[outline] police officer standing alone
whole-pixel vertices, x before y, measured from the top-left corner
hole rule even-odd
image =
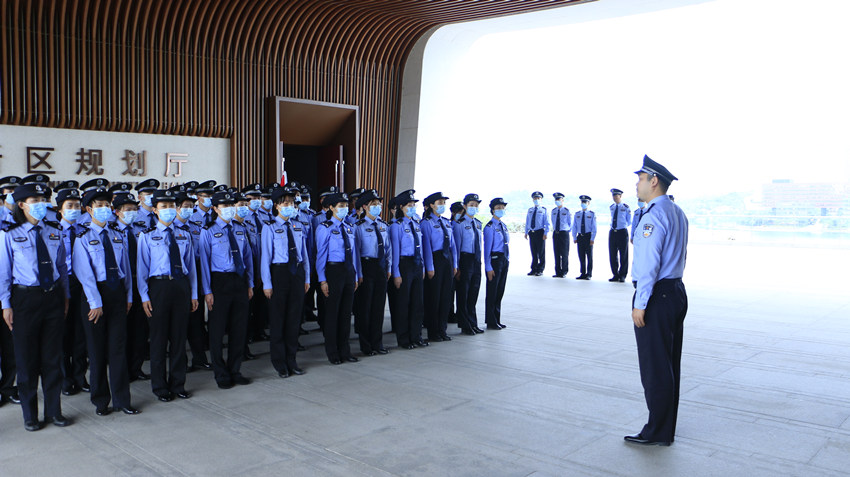
[[[633,299],[632,316],[636,338],[641,377],[649,416],[647,423],[638,434],[624,437],[626,442],[644,445],[670,445],[674,439],[677,417],[680,383],[680,370],[683,336],[683,324],[688,308],[687,294],[682,279],[686,261],[688,234],[688,220],[684,213],[666,194],[671,182],[678,179],[662,165],[645,156],[642,168],[638,171],[637,196],[647,203],[647,209],[641,218],[635,238],[632,278],[636,289]]]
[[[570,238],[571,220],[570,210],[563,205],[564,194],[557,192],[553,194],[556,206],[552,211],[553,246],[555,263],[555,273],[554,278],[564,278],[568,272],[568,262]]]
[[[609,282],[624,282],[628,274],[628,262],[629,228],[631,220],[631,211],[628,205],[622,202],[622,190],[614,188],[611,191],[614,203],[609,207],[611,212],[611,228],[609,232],[609,257],[611,269],[613,275]]]
[[[576,213],[574,217],[572,231],[574,243],[577,244],[577,248],[580,265],[580,276],[575,279],[588,280],[592,277],[593,261],[593,246],[597,229],[596,224],[596,217],[594,212],[587,210],[591,199],[588,195],[580,195],[581,211]]]
[[[531,265],[531,271],[527,274],[530,276],[541,276],[545,267],[545,241],[548,237],[549,229],[548,215],[545,207],[539,205],[543,197],[542,192],[536,191],[531,194],[535,206],[529,208],[527,215],[525,229],[525,237],[530,243],[532,260]]]
[[[493,217],[484,228],[483,232],[485,269],[487,278],[486,291],[486,304],[485,319],[488,329],[497,330],[507,328],[501,321],[501,302],[504,294],[509,265],[509,233],[506,226],[502,221],[507,203],[501,197],[491,199],[490,210]]]

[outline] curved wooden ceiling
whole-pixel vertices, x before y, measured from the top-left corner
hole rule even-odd
[[[262,110],[264,97],[283,96],[361,106],[361,184],[392,192],[394,182],[402,75],[407,55],[418,38],[434,26],[562,6],[582,0],[34,0],[3,0],[0,6],[0,123],[19,125],[232,138],[232,183],[241,184],[261,179],[270,180],[273,166],[264,164]]]

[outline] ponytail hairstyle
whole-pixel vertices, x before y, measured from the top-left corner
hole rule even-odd
[[[25,213],[22,208],[18,204],[18,202],[15,202],[12,212],[12,216],[15,222],[20,225],[28,221]]]

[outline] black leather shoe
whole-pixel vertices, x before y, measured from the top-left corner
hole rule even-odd
[[[345,358],[344,359],[344,360],[351,363],[358,362],[359,360],[359,359],[353,356],[349,356]]]
[[[0,396],[0,402],[4,402],[2,403],[9,402],[15,404],[20,404],[21,402],[17,391],[16,391],[12,393],[12,394]]]
[[[182,399],[187,399],[191,398],[191,393],[188,392],[184,390],[184,391],[176,393],[176,396]]]
[[[281,378],[287,378],[291,375],[290,374],[288,367],[284,367],[283,370],[278,372],[278,376]]]
[[[497,325],[489,325],[489,323],[486,327],[486,329],[491,330],[501,330],[501,328]]]
[[[97,408],[96,409],[96,415],[101,416],[105,416],[110,414],[112,410],[108,407],[99,407]]]
[[[630,443],[639,445],[652,446],[670,446],[672,442],[666,441],[651,441],[643,438],[641,434],[630,436],[624,436],[624,441]]]
[[[306,347],[302,346],[304,345],[299,344],[297,348],[297,351],[306,351]]]
[[[131,374],[130,379],[132,381],[145,381],[150,380],[150,375],[140,371]]]
[[[497,326],[502,329],[506,328],[507,326],[501,323],[500,324],[499,322]]]
[[[443,341],[452,341],[452,338],[450,337],[445,333],[443,333],[442,336],[441,335]]]
[[[342,360],[340,359],[330,359],[329,362],[334,365],[338,365],[342,364]]]
[[[208,362],[204,362],[202,363],[193,363],[192,367],[198,369],[207,370],[211,370],[212,368],[210,363]]]
[[[586,275],[583,274],[577,277],[576,276],[576,280],[582,280],[586,279]]]
[[[223,389],[230,389],[234,387],[233,383],[229,381],[223,381],[217,383],[218,388]]]
[[[476,326],[471,329],[476,333],[481,334],[479,333],[484,333],[484,330],[480,329],[480,328]]]
[[[411,350],[415,349],[415,345],[413,344],[410,344],[402,346],[402,348],[406,349]]]
[[[45,423],[52,423],[56,426],[61,427],[66,427],[71,425],[72,421],[68,418],[64,417],[63,415],[59,414],[60,415],[45,418]]]
[[[462,334],[470,336],[473,336],[477,333],[471,329],[463,329],[462,332]]]
[[[535,276],[542,276],[543,273],[542,272],[539,272],[535,273]]]
[[[234,376],[233,381],[235,385],[249,385],[251,382],[251,380],[241,375],[239,375],[235,377]]]
[[[365,356],[376,356],[378,353],[375,351],[369,351],[368,353],[364,353]]]
[[[174,397],[171,393],[163,395],[159,395],[158,394],[157,399],[162,402],[171,402],[174,398]]]
[[[26,421],[25,424],[25,429],[28,431],[32,432],[40,430],[42,428],[42,424],[40,422],[36,421]]]
[[[440,342],[444,341],[442,337],[443,336],[441,336],[436,335],[432,337],[429,333],[429,337],[428,341],[431,342]]]
[[[613,277],[607,280],[610,282],[617,282],[619,281],[619,277]]]
[[[377,353],[381,355],[385,355],[389,353],[389,351],[388,350],[384,348],[379,348],[381,349],[377,350]]]
[[[70,396],[78,394],[80,392],[80,388],[77,385],[73,384],[72,385],[62,389],[62,394],[66,396]]]
[[[625,278],[619,278],[619,280],[618,281],[622,283],[625,282]]]
[[[84,381],[82,385],[80,387],[81,391],[88,393],[92,390],[91,389],[89,383],[86,381]]]
[[[244,355],[244,360],[246,360],[248,361],[257,359],[256,355],[255,355],[249,351],[246,351]]]
[[[291,374],[296,375],[304,375],[305,371],[301,368],[297,366],[293,366],[289,367]]]
[[[126,407],[120,408],[121,412],[128,415],[135,415],[140,413],[141,411],[138,409],[131,406]]]
[[[421,339],[412,343],[418,347],[425,347],[429,346],[429,343],[426,341]]]
[[[260,341],[268,341],[270,338],[270,336],[266,333],[264,331],[255,337],[255,340]]]
[[[526,275],[529,276],[535,276],[536,272],[532,270],[533,271],[531,271]]]

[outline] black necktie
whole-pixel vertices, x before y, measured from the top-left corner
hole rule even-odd
[[[74,232],[73,226],[69,225],[68,231],[70,243],[71,250],[66,251],[66,254],[70,254],[72,253],[76,238],[76,234]]]
[[[480,252],[481,254],[480,247],[480,243],[478,231],[476,224],[474,219],[472,219],[472,226],[474,233],[475,246],[474,247],[474,253],[477,261],[480,263],[481,259]]]
[[[614,213],[612,223],[612,229],[616,230],[617,221],[618,215],[619,207],[616,203],[615,205]]]
[[[384,261],[385,255],[384,244],[382,236],[379,225],[377,221],[372,223],[375,231],[377,243],[377,256],[378,262],[382,264]]]
[[[232,229],[232,224],[226,224],[225,227],[227,231],[229,241],[230,249],[235,268],[235,272],[240,276],[244,276],[245,270],[244,264],[241,255],[235,236]]]
[[[422,261],[421,250],[421,245],[419,236],[415,228],[415,224],[412,219],[410,222],[410,227],[413,238],[414,244],[414,255],[417,266],[421,266]]]
[[[45,243],[40,233],[41,227],[37,225],[32,228],[36,233],[36,245],[38,265],[38,272],[39,284],[44,291],[48,291],[54,284],[53,275],[53,263]]]
[[[532,216],[531,224],[530,228],[532,231],[535,230],[536,219],[537,213],[537,206],[535,206],[534,209]]]
[[[158,216],[155,214],[154,213],[150,213],[149,216],[149,227],[155,227],[158,221]]]
[[[508,240],[505,229],[506,229],[506,226],[500,221],[498,224],[498,226],[504,241],[504,253],[505,257],[509,259],[509,249]]]
[[[442,251],[443,255],[447,260],[451,262],[450,253],[450,241],[448,232],[443,221],[441,217],[438,217],[438,221],[441,227],[443,234],[443,240]]]
[[[210,213],[209,214],[209,211],[205,212],[205,219],[204,217],[205,226],[209,226],[213,221]]]
[[[120,278],[119,278],[117,261],[114,253],[114,249],[112,245],[106,229],[103,229],[100,234],[103,245],[105,257],[106,275],[106,283],[109,288],[113,290],[117,288]]]
[[[353,262],[352,251],[350,241],[345,229],[346,228],[344,223],[340,223],[340,232],[342,236],[345,252],[345,261],[346,269],[349,274],[353,275],[355,271]]]
[[[175,278],[179,278],[183,276],[183,272],[182,261],[180,251],[171,228],[166,228],[165,230],[169,244],[169,259],[171,267],[171,276]]]
[[[295,274],[297,269],[298,261],[298,257],[296,245],[290,221],[286,221],[285,226],[287,232],[288,250],[288,264],[290,273]]]
[[[560,218],[561,214],[560,212],[560,208],[556,208],[555,211],[556,211],[555,218],[555,232],[559,232],[560,230],[560,222],[561,222]]]
[[[259,212],[255,212],[254,218],[255,222],[255,225],[257,229],[257,233],[261,233],[262,229],[261,221],[260,220],[259,216]],[[287,221],[287,225],[291,222]]]
[[[131,269],[135,277],[136,265],[137,243],[136,238],[131,225],[127,225],[125,229],[127,239],[128,247],[128,251],[130,255],[130,259]]]

